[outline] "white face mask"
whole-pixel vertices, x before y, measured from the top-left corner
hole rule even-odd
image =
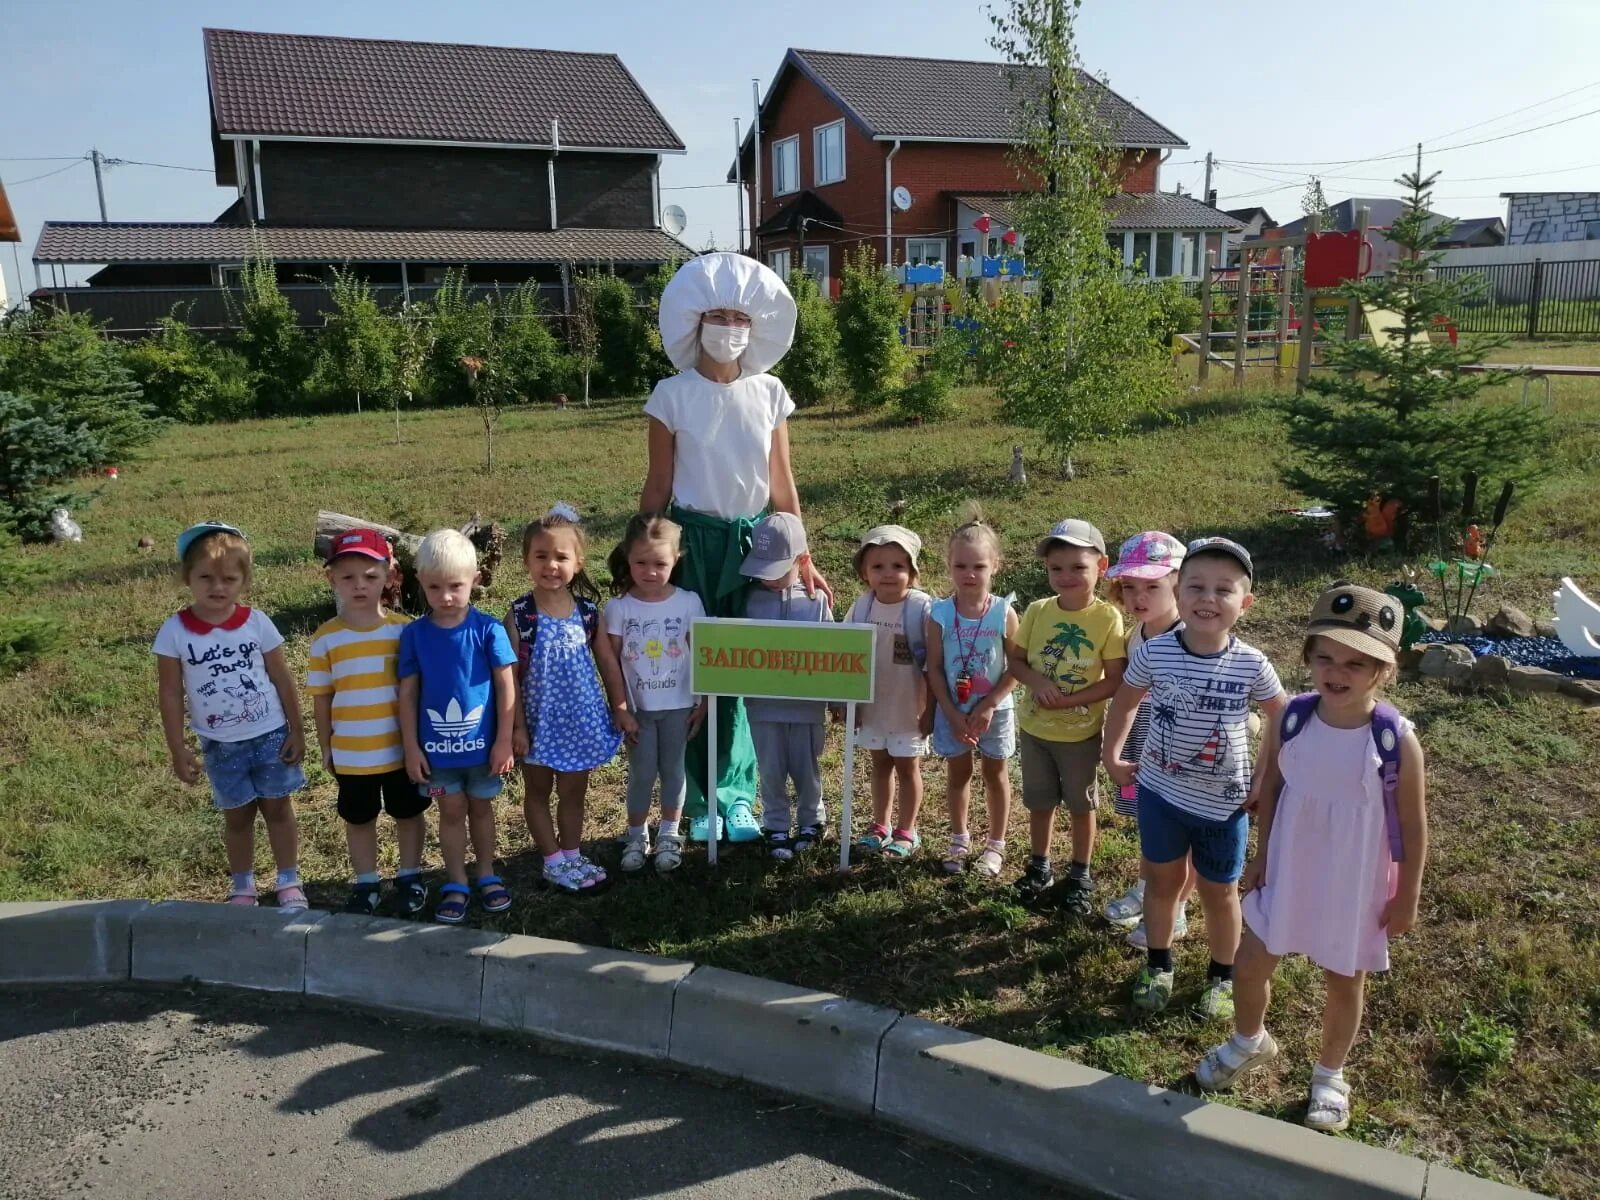
[[[701,344],[706,353],[716,362],[725,364],[734,362],[745,352],[750,340],[750,328],[746,326],[725,326],[705,324],[701,328]]]

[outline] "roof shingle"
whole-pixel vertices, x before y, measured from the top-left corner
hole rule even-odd
[[[204,39],[213,117],[218,135],[231,135],[549,145],[552,119],[559,119],[561,144],[572,147],[682,151],[684,145],[617,56],[503,47],[297,35],[206,29]]]
[[[690,256],[693,252],[682,243],[657,229],[568,228],[549,231],[439,230],[394,230],[323,227],[256,227],[195,223],[137,223],[45,222],[32,257],[45,263],[241,263],[260,251],[280,262],[397,262],[458,264],[506,262],[607,262],[652,263]]]
[[[799,66],[843,102],[874,137],[1012,142],[1016,139],[1018,98],[1038,94],[1044,83],[1044,70],[1003,63],[887,56],[795,49],[789,53]],[[1187,147],[1185,140],[1088,74],[1078,73],[1093,99],[1096,112],[1111,142],[1124,147]]]

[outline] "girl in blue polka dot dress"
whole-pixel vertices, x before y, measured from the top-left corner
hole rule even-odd
[[[575,509],[557,504],[543,517],[528,524],[523,537],[523,558],[534,588],[513,602],[505,622],[517,659],[518,703],[513,734],[513,750],[522,761],[525,786],[524,815],[544,860],[543,876],[550,885],[574,893],[589,890],[606,880],[606,872],[580,852],[589,772],[613,759],[624,737],[637,731],[618,661],[608,638],[599,627],[598,591],[583,570],[587,540]],[[554,820],[549,806],[553,789],[558,801]]]

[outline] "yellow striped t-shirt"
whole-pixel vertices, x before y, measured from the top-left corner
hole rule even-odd
[[[390,612],[375,627],[357,628],[338,616],[320,626],[311,639],[306,690],[311,696],[332,695],[332,756],[336,770],[343,774],[380,774],[403,767],[404,759],[397,712],[398,681],[397,664],[401,629],[410,618]]]

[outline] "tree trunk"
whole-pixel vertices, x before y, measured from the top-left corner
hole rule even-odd
[[[583,371],[583,403],[586,408],[590,407],[590,379],[591,373],[589,368],[585,367]]]
[[[358,415],[362,412],[361,393],[358,388],[355,393],[356,405],[356,410]]]

